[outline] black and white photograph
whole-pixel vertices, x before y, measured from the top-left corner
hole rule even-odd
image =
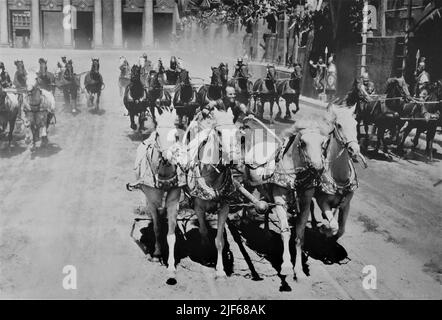
[[[176,302],[163,310],[179,318],[274,319],[271,300],[442,300],[442,0],[0,0],[0,300],[148,300]],[[212,301],[224,301],[218,306],[203,304]]]

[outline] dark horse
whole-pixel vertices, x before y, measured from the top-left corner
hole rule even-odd
[[[147,101],[150,114],[155,123],[155,110],[161,113],[164,108],[169,109],[171,105],[172,101],[171,95],[168,91],[164,89],[165,79],[165,71],[160,62],[158,72],[154,70],[150,71],[148,83],[149,83],[147,94]]]
[[[198,97],[197,101],[200,106],[204,106],[210,103],[210,101],[215,101],[221,99],[223,96],[223,82],[220,67],[212,67],[212,72],[211,81],[210,85],[204,85],[199,89],[198,93]]]
[[[166,71],[167,85],[177,85],[179,81],[180,71],[178,67],[177,60],[175,56],[172,56],[170,60],[170,64],[168,69]]]
[[[283,98],[285,100],[286,112],[285,119],[291,119],[290,107],[293,102],[296,106],[296,110],[292,112],[295,114],[299,111],[299,100],[301,83],[302,75],[302,70],[301,66],[298,62],[294,67],[294,71],[291,74],[290,79],[282,80],[277,81],[276,83],[278,95],[278,99],[276,100],[277,106],[278,104],[279,111],[278,115],[281,115],[282,111],[279,105],[279,98]]]
[[[404,142],[412,130],[416,127],[416,134],[413,140],[413,148],[417,147],[421,133],[426,132],[426,156],[429,161],[433,161],[433,144],[437,128],[437,127],[442,125],[441,119],[442,109],[442,79],[436,82],[431,84],[424,88],[429,94],[429,96],[426,103],[407,103],[404,108],[405,113],[412,119],[415,118],[420,118],[421,120],[409,120],[403,130],[403,135],[400,143],[398,147],[399,149],[403,149]]]
[[[61,88],[63,92],[65,104],[67,107],[68,105],[72,107],[72,112],[74,113],[76,112],[78,92],[80,85],[79,81],[79,77],[74,73],[73,64],[72,60],[69,60],[66,64],[64,73],[61,80],[57,86]]]
[[[137,126],[135,123],[135,116],[138,116],[139,128],[140,133],[144,128],[144,123],[146,110],[148,105],[147,100],[147,92],[141,79],[141,67],[137,65],[134,65],[131,70],[131,74],[130,81],[129,85],[126,87],[123,100],[125,106],[129,113],[131,126],[132,130],[137,130]]]
[[[178,83],[175,89],[175,93],[173,99],[173,105],[177,112],[178,118],[178,126],[185,127],[193,120],[196,110],[198,106],[197,99],[197,93],[195,88],[191,85],[189,74],[187,70],[182,70],[179,76]]]
[[[235,88],[236,94],[236,98],[239,103],[249,106],[249,105],[253,90],[253,83],[249,80],[250,76],[248,70],[248,65],[242,65],[237,71],[232,79],[228,82],[228,86]]]
[[[399,141],[399,130],[403,123],[400,117],[404,115],[404,104],[412,99],[408,89],[408,86],[403,78],[391,78],[387,80],[386,91],[386,99],[374,102],[367,100],[370,103],[361,103],[359,107],[356,111],[356,119],[358,123],[363,121],[365,125],[372,124],[377,127],[377,138],[376,151],[378,151],[382,144],[384,153],[388,154],[388,148],[385,139],[385,134],[388,129],[391,134],[391,136],[396,138],[396,141]],[[354,87],[347,97],[347,105],[356,104],[361,96],[355,84]],[[368,132],[366,132],[366,137],[368,140]]]
[[[89,96],[88,101],[88,106],[91,107],[95,105],[95,109],[98,110],[100,103],[101,92],[104,88],[103,79],[99,71],[100,67],[100,63],[98,58],[93,58],[92,63],[91,70],[87,73],[84,81],[84,85],[87,92]]]
[[[219,65],[220,74],[223,88],[224,90],[227,86],[229,80],[228,77],[229,73],[228,64],[223,62]]]
[[[263,119],[264,110],[264,106],[266,102],[270,102],[270,122],[273,123],[273,107],[278,98],[278,94],[276,84],[276,68],[271,65],[267,65],[267,71],[265,79],[258,79],[255,83],[253,87],[253,94],[255,99],[254,108],[254,113],[256,113],[259,118]]]
[[[48,73],[47,60],[40,58],[38,62],[39,62],[40,68],[38,74],[37,72],[37,77],[38,85],[39,87],[55,94],[55,77],[53,73],[49,72]]]

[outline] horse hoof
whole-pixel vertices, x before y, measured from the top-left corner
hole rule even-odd
[[[293,273],[293,266],[290,264],[283,264],[281,267],[280,275],[281,274],[283,276],[287,276]]]
[[[227,277],[226,273],[223,271],[216,271],[216,279],[219,280],[225,280]]]
[[[131,129],[135,131],[136,129],[137,131],[137,125],[133,124],[132,126],[131,124]]]
[[[298,282],[301,281],[305,280],[307,279],[307,275],[302,271],[304,270],[295,270],[295,278]]]
[[[177,282],[176,278],[172,277],[173,278],[168,278],[166,282],[167,285],[171,285],[172,286],[177,284]]]

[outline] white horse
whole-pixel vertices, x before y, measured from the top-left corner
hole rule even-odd
[[[29,72],[26,80],[27,90],[27,94],[24,95],[23,108],[26,129],[26,141],[30,141],[32,136],[33,143],[31,149],[33,152],[36,148],[36,144],[41,135],[42,146],[48,145],[48,140],[47,135],[50,122],[50,114],[53,115],[56,107],[54,94],[44,89],[39,88],[38,83],[37,74],[34,72]]]
[[[146,198],[147,213],[152,217],[155,236],[155,249],[151,259],[156,262],[160,260],[162,253],[162,249],[160,243],[160,220],[158,211],[163,205],[163,196],[166,195],[166,202],[165,207],[167,211],[168,227],[167,242],[169,250],[168,261],[168,274],[169,280],[172,280],[171,284],[175,283],[176,274],[175,257],[175,246],[176,240],[175,231],[177,223],[177,218],[179,202],[181,194],[181,189],[186,183],[185,174],[177,164],[177,160],[183,158],[178,154],[183,151],[180,141],[182,134],[180,130],[176,129],[174,125],[176,117],[175,111],[164,110],[162,114],[157,116],[157,126],[148,139],[143,142],[138,148],[135,163],[135,170],[137,182],[127,187],[131,190],[133,188],[141,189]]]
[[[267,202],[276,204],[272,211],[279,218],[283,247],[283,254],[280,274],[284,276],[294,272],[298,280],[305,277],[303,270],[301,257],[305,228],[310,212],[310,205],[314,190],[314,182],[324,167],[324,151],[328,141],[328,136],[330,129],[326,121],[308,118],[297,120],[295,124],[283,134],[283,140],[264,141],[253,145],[246,153],[245,159],[247,166],[245,179],[251,187],[257,187],[261,194],[265,196]],[[294,190],[299,203],[300,211],[297,216],[296,223],[296,254],[295,267],[293,267],[289,246],[291,231],[288,221],[288,211]]]
[[[229,212],[229,204],[228,200],[235,188],[233,184],[232,169],[235,165],[239,164],[241,148],[240,141],[237,136],[239,132],[233,121],[234,116],[230,108],[227,112],[215,110],[212,111],[212,118],[207,120],[202,120],[205,124],[188,145],[188,161],[184,165],[188,168],[187,173],[187,185],[190,194],[194,199],[194,209],[199,221],[199,229],[201,236],[203,247],[208,244],[208,231],[205,216],[208,211],[212,209],[216,209],[218,219],[215,243],[217,250],[216,273],[216,278],[222,278],[226,277],[223,262],[222,255],[224,248],[224,238],[225,226]],[[185,141],[187,137],[183,137],[183,142]]]
[[[1,132],[5,131],[9,125],[8,140],[8,149],[10,149],[12,143],[14,130],[16,125],[16,121],[18,117],[21,112],[21,108],[22,100],[20,96],[11,92],[3,93],[0,87],[0,94],[3,94],[4,101],[0,102],[0,128]]]
[[[358,182],[356,173],[352,159],[359,157],[366,168],[366,163],[365,158],[361,155],[360,148],[357,138],[357,122],[354,117],[355,107],[338,107],[331,104],[328,107],[328,112],[332,118],[333,126],[333,130],[330,143],[327,150],[326,166],[320,180],[320,185],[315,193],[315,199],[325,219],[316,224],[324,234],[337,240],[344,234],[346,222],[349,213],[351,201],[355,191],[358,187]],[[313,215],[314,220],[319,220]]]

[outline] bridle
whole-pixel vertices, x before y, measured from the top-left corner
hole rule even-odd
[[[297,148],[300,159],[305,165],[304,167],[299,168],[295,168],[295,171],[299,171],[312,170],[316,171],[318,170],[314,169],[311,161],[305,150],[305,146],[303,141],[301,139],[302,135],[306,133],[314,133],[317,131],[315,130],[309,129],[311,130],[305,130],[302,132],[298,133],[298,136],[294,140],[298,139]],[[325,163],[327,149],[330,142],[330,136],[324,144],[323,142],[322,148],[322,152],[321,157],[322,163]]]

